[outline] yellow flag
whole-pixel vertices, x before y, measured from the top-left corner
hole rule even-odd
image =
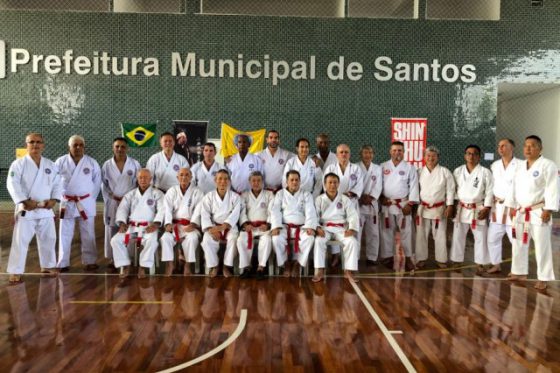
[[[27,156],[27,148],[16,148],[16,159],[17,159],[25,157],[26,154]]]
[[[262,129],[254,131],[241,131],[227,124],[222,122],[221,135],[221,152],[224,158],[231,156],[238,153],[235,143],[236,143],[236,136],[240,134],[244,134],[248,136],[251,144],[249,150],[250,153],[255,153],[260,151],[264,148],[265,142],[266,129]]]

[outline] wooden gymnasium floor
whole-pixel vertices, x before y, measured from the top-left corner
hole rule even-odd
[[[511,284],[503,278],[509,270],[509,262],[504,264],[502,277],[475,277],[471,261],[460,270],[436,270],[433,262],[413,276],[398,277],[382,266],[368,267],[361,263],[360,283],[353,286],[336,274],[330,275],[325,283],[313,284],[309,278],[291,279],[272,277],[264,281],[216,278],[212,280],[202,276],[164,278],[160,275],[141,280],[134,277],[123,282],[100,261],[101,269],[94,273],[85,273],[80,267],[79,246],[72,248],[72,271],[55,278],[43,278],[37,274],[26,274],[23,283],[9,286],[5,272],[11,237],[11,214],[5,207],[0,217],[1,272],[0,277],[0,368],[2,372],[154,372],[173,368],[191,371],[311,372],[318,371],[443,372],[447,371],[536,372],[560,372],[560,283],[552,282],[545,293],[534,291],[532,281],[522,284]],[[555,274],[560,277],[560,228],[557,224],[554,231]],[[27,271],[37,273],[39,269],[36,248],[32,245],[27,262]],[[100,257],[102,253],[102,222],[98,219],[97,233]],[[531,278],[535,277],[535,259],[531,257]],[[472,245],[469,241],[467,258],[472,258]],[[508,244],[503,257],[510,258]]]

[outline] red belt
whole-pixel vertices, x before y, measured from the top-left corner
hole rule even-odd
[[[220,233],[220,241],[225,241],[230,229],[229,228]]]
[[[176,242],[179,242],[180,238],[179,233],[179,225],[186,226],[190,224],[191,223],[190,220],[186,219],[173,219],[172,222],[174,224],[174,228],[173,228]]]
[[[280,189],[281,191],[282,187],[273,188],[269,187],[265,187],[265,191],[266,190],[273,192],[275,195]]]
[[[476,203],[465,203],[461,201],[459,203],[459,210],[457,213],[457,221],[460,221],[460,217],[461,209],[464,208],[470,210],[474,210],[470,212],[472,216],[471,223],[471,229],[475,230],[477,226],[477,217],[475,214],[476,211],[479,206],[482,206],[482,202]]]
[[[303,225],[291,224],[286,224],[288,228],[287,231],[287,237],[286,252],[289,252],[289,242],[291,239],[291,229],[296,229],[294,240],[294,251],[295,253],[299,253],[300,230]]]
[[[129,227],[147,227],[149,224],[149,222],[145,221],[140,222],[130,221],[129,223]],[[130,233],[128,230],[125,235],[125,239],[124,241],[125,245],[128,245],[130,241]],[[142,234],[143,230],[138,232],[137,233],[137,244],[140,244],[142,239]]]
[[[344,228],[345,224],[343,223],[339,223],[327,222],[326,225],[326,227],[337,227]]]
[[[113,195],[112,197],[115,201],[120,202],[121,202],[123,197],[118,197]]]
[[[416,217],[416,226],[420,226],[421,221],[422,217],[422,210],[425,208],[430,209],[437,208],[441,207],[445,205],[445,201],[442,201],[431,204],[427,203],[428,202],[421,201],[420,204]],[[441,217],[437,216],[435,220],[435,225],[436,231],[439,227],[439,225]]]
[[[516,210],[525,215],[524,219],[523,228],[523,233],[522,240],[523,244],[528,244],[528,235],[530,219],[530,212],[537,209],[544,207],[544,201],[535,204],[528,207],[521,207]],[[517,212],[512,223],[512,237],[516,239],[516,234]]]
[[[401,211],[404,207],[405,206],[401,206],[401,202],[407,203],[409,199],[404,198],[400,199],[388,199],[388,201],[392,204],[390,205],[395,205],[401,209]],[[389,229],[390,227],[389,212],[389,207],[391,206],[387,206],[384,210],[385,229]],[[404,216],[403,217],[401,224],[401,229],[405,229],[406,224],[406,220]]]
[[[248,250],[252,250],[253,246],[253,237],[252,230],[248,230],[247,232],[248,238]],[[267,222],[265,221],[248,221],[250,222],[246,222],[253,227],[259,227],[267,224]]]
[[[89,192],[88,194],[82,196],[72,195],[63,195],[64,198],[69,202],[73,202],[75,203],[81,217],[85,220],[89,219],[88,218],[82,205],[80,201],[85,199],[89,197],[90,196]],[[64,218],[66,207],[65,208],[66,203],[61,203],[60,212],[60,219],[64,219]]]

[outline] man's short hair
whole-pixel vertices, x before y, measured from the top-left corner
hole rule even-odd
[[[112,144],[113,144],[118,141],[120,141],[124,142],[128,144],[126,138],[122,137],[117,137],[113,139]]]
[[[332,177],[336,178],[340,183],[340,179],[338,175],[334,173],[330,172],[331,173],[326,174],[323,179],[324,183],[326,183],[327,178]]]
[[[325,139],[329,140],[329,135],[325,133],[319,133],[316,137],[316,139],[322,138]]]
[[[261,177],[259,178],[264,179],[264,176],[262,172],[257,170],[258,171],[252,171],[250,174],[248,179],[250,180],[253,177]]]
[[[69,138],[68,142],[68,146],[70,147],[77,141],[81,141],[84,145],[85,147],[85,140],[82,136],[78,135],[73,135]]]
[[[251,146],[253,142],[252,137],[245,133],[240,133],[235,135],[233,141],[235,146],[237,147],[238,145],[238,141],[240,137],[245,137],[247,140],[249,144],[249,148]]]
[[[360,147],[360,156],[364,150],[368,150],[373,152],[374,154],[375,152],[374,147],[368,144],[365,145],[362,145],[361,149]]]
[[[300,143],[300,142],[304,141],[305,142],[310,146],[310,143],[308,139],[306,138],[300,138],[296,140],[296,147],[298,147]]]
[[[541,138],[536,135],[530,135],[525,138],[525,140],[535,140],[539,146],[540,149],[542,149],[542,142]]]
[[[514,147],[515,147],[515,143],[514,140],[513,140],[509,138],[503,138],[499,140],[499,142],[503,141],[507,141],[508,142]]]
[[[294,174],[298,176],[299,179],[301,179],[300,174],[297,170],[289,170],[286,174],[286,180],[288,180],[290,175]]]
[[[467,150],[467,149],[472,148],[477,150],[479,157],[481,154],[481,149],[478,145],[474,144],[470,144],[465,147],[464,152],[468,151]]]
[[[400,141],[394,141],[391,143],[391,147],[394,146],[400,146],[404,148],[404,143]]]
[[[204,147],[208,146],[213,148],[214,150],[215,151],[216,151],[216,147],[214,143],[210,142],[205,143],[203,146],[203,150],[204,148]]]
[[[274,129],[270,130],[269,130],[267,135],[268,137],[268,134],[272,133],[276,133],[279,137],[280,136],[279,131],[278,131]]]
[[[432,145],[428,146],[425,150],[425,153],[430,152],[436,153],[439,157],[440,153],[439,149],[436,146]]]
[[[216,178],[218,174],[223,174],[227,175],[229,181],[230,179],[231,181],[230,172],[229,174],[228,170],[224,169],[221,169],[216,172],[215,177]]]
[[[166,136],[169,136],[173,138],[174,140],[175,138],[175,137],[172,133],[167,131],[168,132],[162,132],[164,133],[160,134],[159,139],[161,139]]]

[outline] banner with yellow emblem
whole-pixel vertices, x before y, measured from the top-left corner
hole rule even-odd
[[[260,151],[264,148],[265,142],[266,129],[261,129],[253,131],[241,131],[227,124],[222,122],[221,127],[221,146],[222,144],[221,152],[224,158],[230,157],[238,152],[236,145],[236,139],[238,135],[243,134],[248,136],[250,144],[249,153],[256,153]]]

